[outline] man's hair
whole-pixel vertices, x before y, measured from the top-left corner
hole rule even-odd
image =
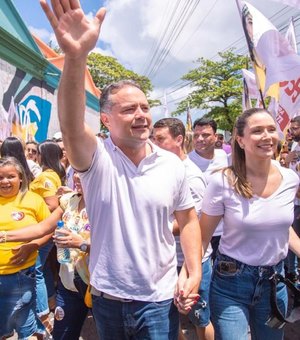
[[[300,125],[300,116],[295,116],[297,117],[292,118],[290,122],[292,123],[296,123]]]
[[[26,142],[26,145],[31,144],[38,146],[37,145],[39,144],[37,142],[33,140],[30,140]]]
[[[184,147],[185,133],[185,129],[184,125],[181,120],[180,120],[177,118],[163,118],[156,122],[153,126],[153,128],[163,128],[168,127],[170,134],[173,137],[171,138],[175,138],[179,136],[180,135],[182,135],[183,138],[182,145],[180,146]]]
[[[121,81],[110,83],[112,84],[108,85],[102,89],[102,91],[99,103],[100,105],[100,112],[102,112],[109,113],[113,104],[110,99],[111,94],[113,94],[117,92],[121,89],[125,87],[135,87],[141,90],[141,89],[140,85],[132,80],[121,80]]]
[[[207,118],[203,117],[195,120],[193,124],[193,128],[194,130],[196,126],[203,126],[210,125],[213,130],[215,134],[217,130],[217,125],[216,121],[210,118]]]

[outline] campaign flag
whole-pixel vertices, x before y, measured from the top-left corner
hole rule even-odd
[[[295,52],[296,54],[298,51],[296,39],[294,23],[293,17],[290,22],[289,26],[285,35],[285,36],[287,40],[288,41]]]
[[[0,111],[0,140],[4,141],[3,140],[7,137],[11,135],[10,134],[11,129],[8,120],[8,114],[4,108],[5,107],[1,106]]]
[[[248,109],[252,108],[252,105],[251,100],[249,96],[249,91],[247,83],[245,79],[243,79],[243,86],[242,103],[243,111],[247,110]]]
[[[240,10],[243,25],[249,48],[251,58],[256,68],[263,72],[258,74],[260,89],[266,94],[271,85],[283,81],[293,80],[298,73],[300,76],[300,57],[295,52],[288,41],[266,17],[253,6],[246,2],[237,0],[238,6]],[[267,94],[276,97],[275,91],[273,94],[269,93]],[[265,81],[263,78],[265,74]]]
[[[252,107],[252,104],[251,99],[255,99],[259,98],[260,95],[257,87],[256,80],[254,73],[246,69],[242,69],[243,81],[243,98],[242,96],[243,102],[243,111]]]
[[[167,102],[167,96],[165,91],[164,93],[164,117],[167,118],[170,116],[169,114]]]
[[[284,133],[288,125],[289,120],[295,116],[299,115],[300,111],[299,109],[300,103],[300,73],[295,74],[295,79],[282,81],[279,83],[280,87],[280,92],[278,104],[278,113],[276,119],[279,125],[281,132]],[[297,52],[297,46],[293,18],[292,18],[285,36],[290,45],[296,54]]]
[[[244,78],[245,80],[248,88],[249,96],[251,99],[255,99],[258,97],[259,93],[257,87],[256,81],[254,73],[246,69],[242,69],[243,80]]]
[[[297,8],[299,8],[300,10],[300,1],[298,0],[274,0],[272,1],[278,2],[282,4]]]
[[[186,131],[192,131],[192,120],[190,110],[189,104],[187,108],[186,124]]]

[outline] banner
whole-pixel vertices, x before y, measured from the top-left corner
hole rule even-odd
[[[290,22],[289,26],[285,35],[285,36],[287,40],[290,44],[290,45],[296,54],[298,51],[296,39],[294,23],[293,17]]]
[[[186,125],[186,131],[192,131],[192,120],[190,110],[190,108],[188,104],[187,110]]]
[[[260,89],[266,94],[271,85],[279,82],[292,80],[295,78],[295,74],[300,74],[300,57],[295,52],[288,41],[265,16],[254,7],[245,1],[241,1],[237,0],[238,6],[241,11],[241,16],[251,58],[254,64],[255,70],[258,77]],[[276,97],[276,93],[268,93],[268,94]],[[257,68],[263,71],[263,73],[257,72]],[[263,74],[265,74],[265,80]]]
[[[287,5],[292,7],[299,8],[300,10],[300,1],[298,0],[272,0],[279,3],[280,3],[284,5]]]
[[[169,110],[168,111],[167,96],[165,91],[164,93],[164,117],[166,118],[170,117]]]
[[[293,41],[293,27],[287,33],[288,39],[279,32],[273,24],[256,9],[245,1],[236,0],[239,9],[251,59],[253,62],[258,87],[265,96],[270,96],[275,99],[275,103],[272,99],[270,108],[275,117],[280,135],[284,135],[289,123],[290,119],[296,115],[299,115],[300,99],[300,56],[297,55]]]
[[[251,99],[256,99],[258,102],[260,99],[260,94],[257,87],[256,79],[254,73],[246,69],[242,69],[243,81],[243,98],[242,96],[243,102],[243,110],[247,109],[252,108],[252,104]]]

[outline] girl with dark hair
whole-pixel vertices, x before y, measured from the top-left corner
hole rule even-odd
[[[64,183],[65,171],[62,165],[61,165],[62,151],[56,142],[47,140],[38,145],[38,161],[42,169],[42,173],[34,179],[30,186],[30,190],[40,195],[45,201],[50,211],[54,211],[59,205],[58,195],[56,194],[59,187]],[[43,269],[54,242],[50,241],[39,250],[39,255],[36,263],[37,281],[37,292],[38,296],[37,309],[37,313],[43,324],[39,323],[39,331],[41,332],[46,330],[50,334],[52,330],[52,327],[49,321],[49,315],[48,294],[50,299],[55,296],[54,281],[51,270],[47,268]],[[45,285],[44,272],[49,274],[50,276]],[[48,289],[48,293],[47,292],[46,285]]]
[[[284,262],[289,246],[299,257],[300,253],[300,241],[291,227],[293,220],[293,202],[299,183],[298,176],[291,170],[280,166],[273,158],[274,153],[277,147],[278,136],[274,119],[265,109],[254,109],[246,110],[237,120],[234,131],[232,149],[232,165],[213,175],[204,195],[200,223],[205,251],[217,225],[223,217],[224,229],[214,267],[210,293],[211,315],[217,339],[229,340],[234,339],[248,339],[248,324],[250,327],[252,338],[259,339],[283,339],[283,329],[272,328],[267,325],[267,321],[272,314],[270,299],[271,289],[270,278],[275,272],[284,276]],[[280,282],[276,287],[277,302],[281,313],[285,315],[287,308],[287,295],[286,286]]]
[[[63,153],[61,149],[57,143],[50,140],[46,140],[38,145],[38,157],[40,157],[39,162],[43,170],[44,171],[50,169],[51,169],[56,172],[59,176],[62,183],[64,183],[65,179],[65,170],[63,166],[61,164],[61,160],[63,156]]]
[[[56,195],[57,189],[64,183],[65,179],[65,171],[61,163],[61,159],[63,155],[61,150],[57,143],[49,140],[47,140],[38,145],[38,161],[42,169],[42,173],[32,182],[30,186],[30,190],[39,194],[43,197],[51,212],[58,207],[58,198]]]
[[[25,155],[23,143],[16,137],[7,137],[3,142],[0,149],[1,157],[14,157],[20,162],[24,169],[27,178],[27,182],[29,185],[34,178],[34,177],[32,173],[29,168]]]

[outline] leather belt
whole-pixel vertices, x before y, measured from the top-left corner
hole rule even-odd
[[[93,287],[92,286],[91,293],[93,295],[103,297],[105,299],[107,299],[121,302],[128,303],[135,301],[132,299],[127,299],[118,297],[102,292],[98,290]]]

